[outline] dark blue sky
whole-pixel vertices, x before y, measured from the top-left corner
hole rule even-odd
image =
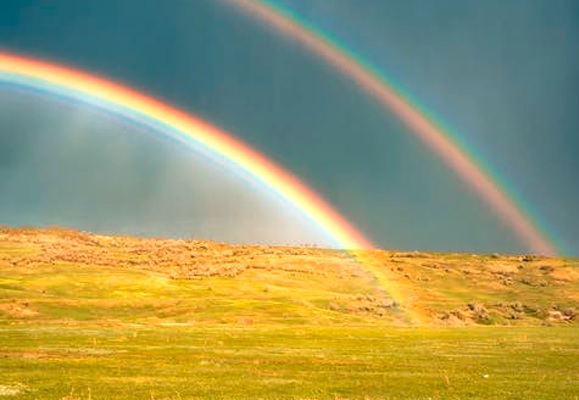
[[[457,177],[406,130],[393,115],[384,112],[349,81],[298,45],[217,0],[142,0],[60,1],[6,0],[0,3],[0,48],[56,61],[125,83],[189,111],[237,135],[303,179],[379,245],[392,248],[503,252],[523,252],[524,246]],[[579,4],[574,1],[497,1],[428,0],[371,1],[339,0],[331,1],[279,1],[354,50],[405,88],[458,132],[498,172],[573,254],[579,254],[579,134]],[[306,242],[318,240],[312,228],[257,189],[198,156],[143,130],[81,105],[64,104],[51,98],[0,86],[0,224],[63,224],[91,230],[158,235],[203,236],[221,240]]]

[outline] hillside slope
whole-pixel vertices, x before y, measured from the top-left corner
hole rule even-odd
[[[474,324],[527,325],[575,324],[579,318],[579,260],[528,256],[513,256],[380,251],[364,252],[364,260],[371,259],[373,264],[403,296],[394,296],[377,284],[368,267],[343,251],[312,248],[231,245],[202,241],[152,239],[95,235],[59,228],[43,229],[0,228],[0,319],[9,323],[49,322],[53,321],[158,324],[194,324],[217,323],[253,324],[265,323],[368,324],[403,325],[409,324],[440,325],[470,325]]]

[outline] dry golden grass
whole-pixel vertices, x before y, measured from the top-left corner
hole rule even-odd
[[[577,328],[579,260],[538,257],[378,251],[362,252],[363,265],[344,251],[266,246],[237,246],[204,241],[152,239],[95,235],[58,228],[41,230],[0,228],[0,396],[29,400],[44,399],[301,399],[535,399],[576,398],[579,366]]]
[[[357,293],[337,293],[327,306],[329,310],[341,313],[387,317],[393,310],[401,309],[409,315],[419,316],[419,324],[440,325],[566,323],[576,322],[579,299],[579,260],[522,255],[495,255],[407,252],[377,250],[365,252],[364,260],[371,260],[373,268],[388,280],[388,287],[397,288],[394,293],[369,287],[363,288]],[[52,265],[68,265],[72,268],[101,267],[157,273],[174,280],[238,277],[242,274],[259,277],[265,282],[271,278],[279,288],[289,284],[297,277],[303,280],[352,281],[371,282],[370,270],[343,251],[304,247],[234,245],[196,240],[158,239],[97,235],[60,228],[41,229],[0,227],[0,265],[22,274],[33,273]],[[23,317],[36,315],[34,310],[10,303],[0,306],[0,313]],[[271,287],[264,282],[262,289],[266,293]]]

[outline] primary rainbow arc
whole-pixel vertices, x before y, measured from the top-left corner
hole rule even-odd
[[[294,176],[242,142],[223,131],[170,105],[111,81],[73,69],[39,60],[0,51],[0,81],[51,91],[67,97],[79,98],[88,102],[103,102],[120,110],[114,112],[138,119],[145,118],[153,123],[167,127],[179,134],[180,138],[194,143],[227,160],[260,182],[294,206],[330,236],[339,246],[350,250],[375,248],[373,244],[358,231],[323,199]]]

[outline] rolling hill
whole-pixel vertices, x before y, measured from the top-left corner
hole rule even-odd
[[[30,399],[140,398],[155,399],[207,398],[272,398],[311,399],[334,398],[387,399],[408,398],[578,398],[579,369],[579,260],[522,255],[445,254],[376,250],[351,253],[337,250],[302,247],[235,245],[193,240],[157,239],[97,235],[60,228],[43,229],[2,227],[0,237],[0,396]]]

